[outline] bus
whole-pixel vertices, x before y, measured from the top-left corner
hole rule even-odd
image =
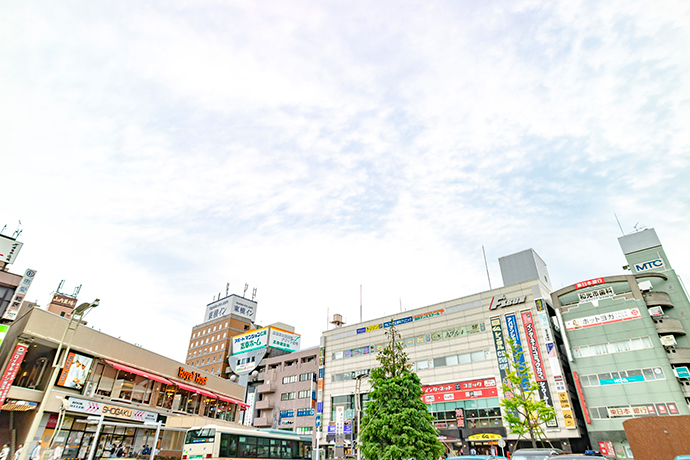
[[[311,455],[312,442],[310,436],[301,436],[292,432],[270,429],[256,429],[228,427],[222,427],[214,425],[209,425],[202,427],[195,427],[188,430],[185,439],[182,460],[223,459],[279,459],[283,460],[310,459]]]

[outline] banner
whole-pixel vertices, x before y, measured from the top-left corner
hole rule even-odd
[[[633,308],[595,315],[593,316],[578,318],[566,321],[565,322],[566,330],[570,331],[590,327],[603,325],[630,320],[641,319],[641,314],[639,308]]]
[[[498,395],[495,379],[489,378],[438,385],[423,386],[422,389],[424,403],[429,404],[443,402],[495,397]]]
[[[155,422],[159,419],[156,413],[139,410],[135,408],[129,407],[116,406],[109,404],[70,397],[68,400],[69,404],[68,410],[71,411],[95,415],[102,415],[139,421],[146,421]]]
[[[2,261],[9,265],[13,263],[22,247],[23,243],[17,241],[9,237],[4,235],[0,235],[0,261]]]
[[[539,391],[540,398],[550,407],[554,407],[546,373],[544,366],[533,319],[531,311],[523,311],[521,314],[523,325],[525,331],[535,379],[540,388]],[[547,423],[547,427],[558,427],[557,419],[555,418]]]
[[[273,327],[270,327],[270,330],[268,342],[268,346],[290,352],[299,350],[301,335],[292,333],[284,330]]]
[[[17,316],[23,300],[26,295],[31,284],[36,274],[36,270],[28,269],[25,272],[23,277],[5,311],[2,316],[2,319],[15,320]]]
[[[233,337],[233,344],[232,351],[233,355],[267,347],[269,327],[265,327],[261,329],[248,332],[244,334]]]
[[[17,344],[14,351],[0,380],[0,406],[4,404],[5,400],[19,369],[28,348],[28,345],[22,344]]]
[[[515,314],[505,315],[505,318],[509,337],[514,343],[514,352],[513,358],[520,370],[526,369],[526,362],[523,354],[518,354],[522,349],[517,322]],[[528,378],[524,378],[522,384],[523,390],[527,390],[529,386]]]
[[[503,383],[507,383],[507,374],[509,370],[509,362],[504,340],[500,317],[490,318],[490,325],[494,342],[499,371],[501,380]]]

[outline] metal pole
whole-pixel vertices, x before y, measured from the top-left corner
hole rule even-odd
[[[95,434],[93,440],[93,444],[91,447],[90,452],[89,450],[88,460],[93,460],[96,449],[97,449],[98,441],[104,419],[104,415],[101,415],[99,419],[99,420]]]
[[[156,450],[161,427],[161,422],[160,420],[157,422],[156,433],[151,451],[150,460],[154,460]]]

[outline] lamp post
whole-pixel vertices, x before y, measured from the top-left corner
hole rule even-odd
[[[26,460],[32,450],[37,432],[51,393],[60,371],[64,366],[66,359],[71,347],[76,331],[80,324],[82,319],[89,310],[99,305],[99,299],[91,303],[82,303],[73,310],[70,320],[65,329],[63,335],[56,352],[52,366],[53,370],[47,384],[40,404],[37,410],[24,443],[26,448],[22,450],[18,460]],[[68,343],[64,345],[69,333],[70,335]],[[97,442],[96,438],[93,442]],[[61,353],[64,349],[64,353]]]
[[[356,392],[355,404],[357,420],[357,436],[356,440],[357,454],[357,460],[361,460],[361,448],[360,441],[361,431],[360,420],[361,408],[361,402],[360,397],[361,383],[362,379],[369,376],[365,374],[361,374],[355,377],[356,381],[356,387],[355,394]]]

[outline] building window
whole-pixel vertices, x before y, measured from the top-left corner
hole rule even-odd
[[[303,373],[305,374],[300,374],[299,380],[302,381],[311,381],[313,378],[314,373]]]
[[[299,390],[298,398],[301,399],[310,398],[311,396],[311,391],[309,390],[301,390],[300,392]]]
[[[652,348],[653,346],[649,337],[641,337],[639,338],[633,338],[615,342],[610,342],[601,344],[589,345],[585,345],[573,348],[573,355],[577,358],[584,358],[594,356],[619,353],[629,351]]]
[[[287,392],[289,393],[285,393],[281,394],[281,401],[292,400],[294,400],[296,395],[295,392]]]
[[[293,375],[291,376],[287,376],[283,377],[282,382],[284,384],[294,383],[297,382],[297,375]]]
[[[295,360],[291,360],[293,361],[287,361],[285,362],[285,366],[291,366],[296,364],[298,362]]]

